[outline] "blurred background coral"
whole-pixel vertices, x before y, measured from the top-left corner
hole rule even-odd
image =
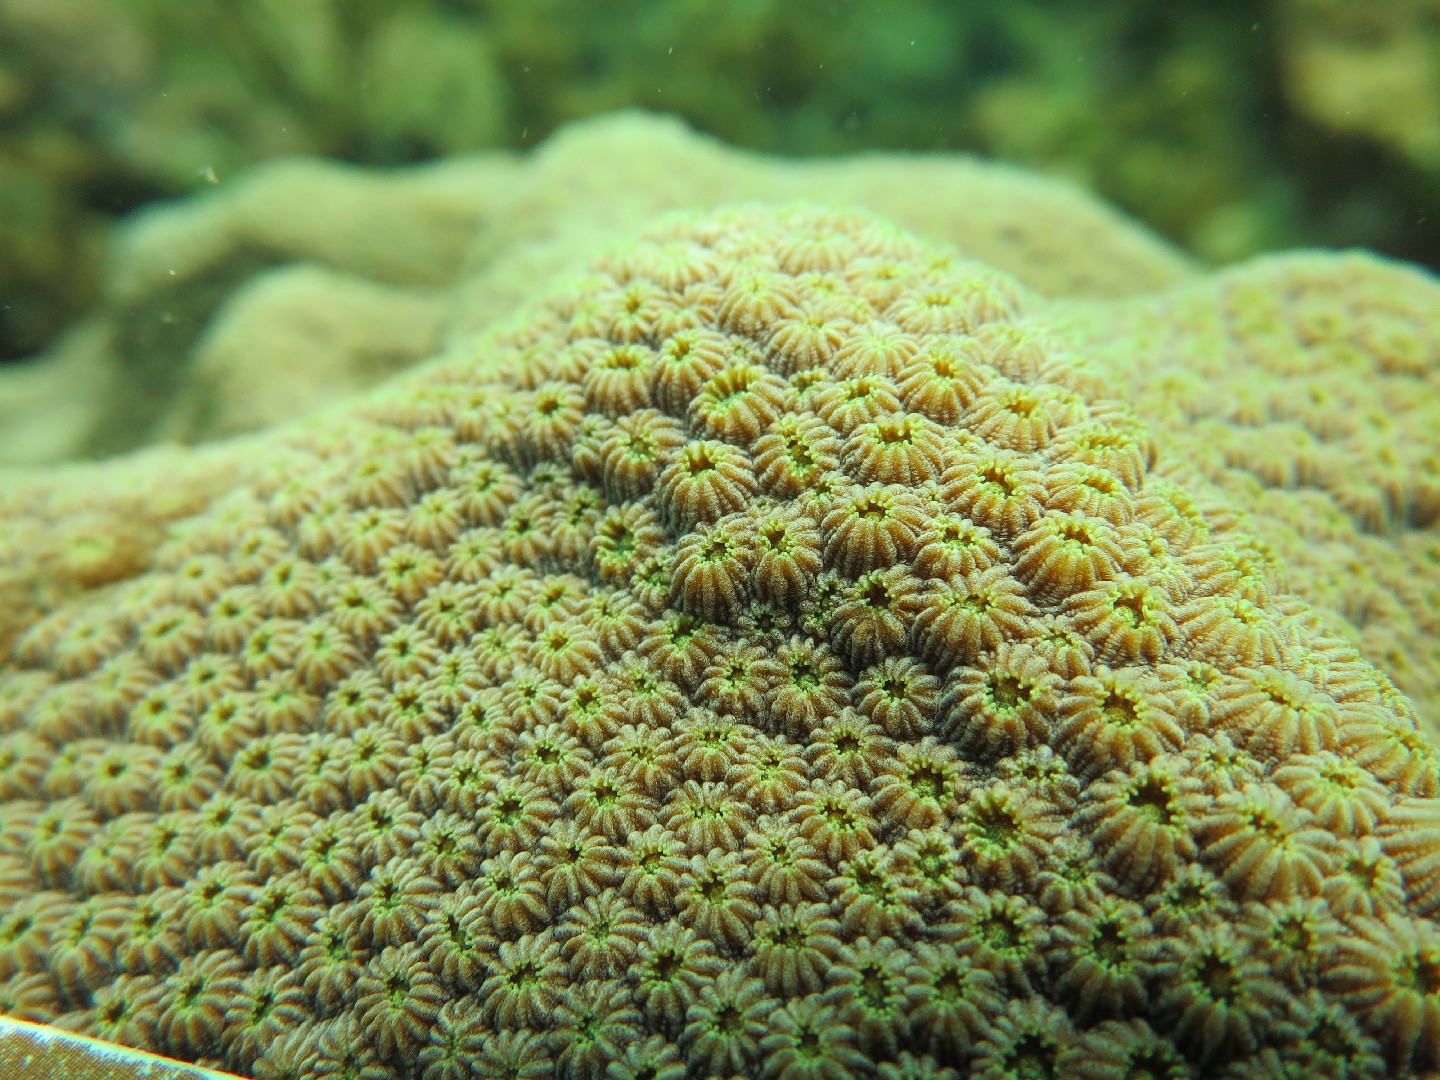
[[[1221,263],[1278,247],[1359,245],[1435,267],[1440,259],[1440,0],[1269,0],[1260,4],[1158,5],[1127,0],[993,0],[963,4],[837,0],[614,0],[599,7],[581,0],[342,0],[188,0],[0,0],[0,359],[38,354],[98,299],[106,235],[115,219],[141,205],[228,180],[243,166],[278,155],[315,154],[366,164],[410,163],[481,148],[533,146],[566,121],[628,105],[665,110],[733,144],[795,156],[886,149],[969,149],[1077,180],[1207,261]]]

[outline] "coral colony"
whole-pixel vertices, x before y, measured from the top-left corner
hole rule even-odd
[[[1013,280],[857,213],[752,208],[673,218],[600,263],[572,290],[342,413],[240,444],[258,456],[246,485],[171,507],[151,542],[54,556],[71,576],[8,615],[0,691],[0,1010],[258,1078],[666,1078],[1374,1076],[1440,1067],[1440,764],[1405,698],[1307,603],[1274,587],[1250,559],[1243,515],[1165,456],[1163,442],[1075,350],[1049,347]]]

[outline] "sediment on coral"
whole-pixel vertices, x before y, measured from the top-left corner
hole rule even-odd
[[[1247,571],[1248,537],[1224,487],[1174,462],[1174,452],[1044,325],[1046,307],[1010,278],[857,212],[749,207],[673,218],[594,265],[586,278],[433,363],[328,416],[195,457],[188,475],[133,464],[129,516],[151,527],[100,551],[66,533],[101,470],[32,478],[0,495],[27,541],[5,559],[28,604],[6,609],[0,690],[0,1005],[4,1011],[258,1077],[564,1075],[1010,1075],[1412,1073],[1440,1067],[1436,860],[1440,759],[1404,695],[1296,596]],[[113,516],[127,507],[101,488],[94,499]]]

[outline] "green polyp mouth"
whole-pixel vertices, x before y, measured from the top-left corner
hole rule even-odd
[[[1015,675],[991,675],[988,686],[988,692],[995,709],[1004,712],[1013,712],[1028,704],[1031,698],[1031,687],[1025,682]]]

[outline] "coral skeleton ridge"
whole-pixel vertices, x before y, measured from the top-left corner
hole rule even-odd
[[[1109,306],[1047,301],[1009,276],[859,212],[749,206],[667,218],[547,298],[357,401],[246,441],[12,478],[0,495],[0,643],[0,1011],[257,1077],[661,1077],[1378,1076],[1440,1069],[1440,760],[1408,697],[1363,656],[1362,614],[1286,575],[1287,546],[1259,539],[1272,505],[1301,538],[1306,507],[1326,507],[1336,546],[1402,543],[1433,523],[1431,478],[1411,479],[1413,415],[1363,447],[1325,374],[1374,372],[1376,408],[1433,388],[1434,341],[1404,336],[1435,309],[1432,281],[1352,256],[1271,262]],[[1255,393],[1280,393],[1320,340],[1332,344],[1297,426],[1339,424],[1307,459],[1308,497],[1270,474],[1242,425],[1265,401],[1220,401],[1235,349],[1264,373]],[[1390,313],[1369,337],[1295,303],[1354,282],[1356,304]],[[1191,327],[1211,368],[1165,365]],[[1194,450],[1225,421],[1241,426],[1202,455]]]

